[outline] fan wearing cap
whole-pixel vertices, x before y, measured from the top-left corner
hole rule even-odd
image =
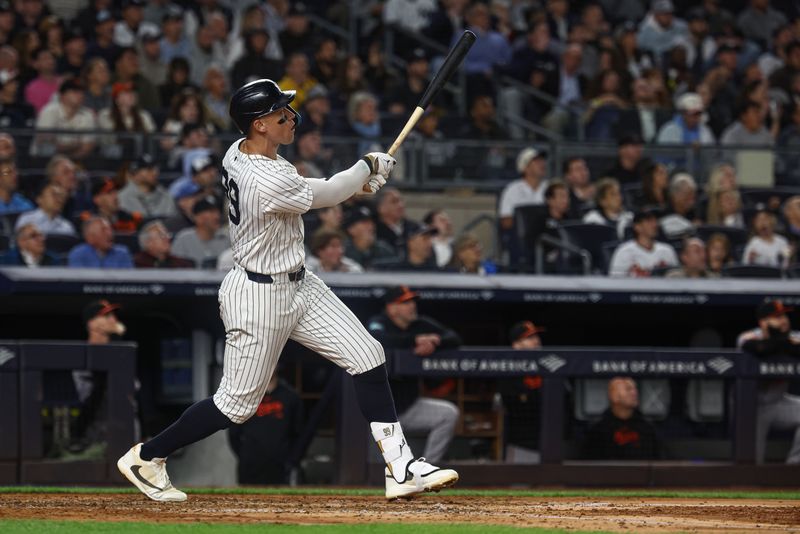
[[[169,191],[170,195],[175,199],[181,193],[185,197],[185,193],[194,194],[199,194],[203,196],[218,194],[217,187],[220,179],[218,163],[215,157],[209,154],[204,153],[200,153],[190,161],[190,175],[184,175],[170,184]]]
[[[137,212],[133,213],[120,209],[119,204],[118,187],[111,177],[102,177],[93,181],[91,191],[94,209],[81,212],[80,219],[84,222],[96,214],[106,218],[110,222],[115,233],[135,233],[142,222],[143,218],[141,214]]]
[[[20,82],[18,72],[4,69],[0,71],[0,123],[9,128],[28,128],[32,127],[35,117],[35,111],[32,106],[23,100],[19,99],[18,95]]]
[[[370,333],[384,345],[388,361],[393,357],[393,350],[411,350],[416,355],[422,357],[428,356],[439,350],[456,348],[461,345],[461,339],[455,332],[431,318],[418,314],[417,307],[418,294],[405,286],[397,286],[389,289],[383,297],[384,311],[370,319],[367,327]],[[435,463],[442,459],[453,436],[460,412],[454,404],[448,401],[420,396],[418,380],[414,378],[398,378],[390,380],[399,420],[404,429],[428,432],[424,455],[427,461]]]
[[[360,206],[353,209],[346,214],[342,226],[347,235],[345,243],[345,255],[366,269],[370,269],[375,261],[388,260],[395,257],[393,249],[381,241],[376,239],[376,226],[372,212],[366,206]]]
[[[141,109],[138,103],[138,97],[131,82],[118,82],[113,84],[111,92],[112,102],[110,107],[102,110],[98,116],[98,127],[103,130],[118,132],[129,132],[150,133],[154,132],[156,128],[154,120],[148,111]]]
[[[169,217],[176,214],[175,203],[166,189],[158,183],[159,170],[157,165],[152,157],[145,153],[135,160],[129,163],[127,169],[127,184],[119,191],[119,203],[121,208],[131,213],[140,213],[144,218]]]
[[[682,145],[689,144],[695,146],[712,145],[716,142],[712,130],[703,123],[704,104],[699,94],[689,92],[680,96],[677,101],[677,112],[674,118],[668,122],[659,130],[656,141],[658,144],[675,145]]]
[[[231,245],[227,230],[221,227],[221,206],[214,196],[207,196],[197,201],[193,207],[194,227],[181,230],[175,237],[172,249],[174,254],[180,257],[192,260],[198,268],[216,268],[217,257]]]
[[[96,57],[102,57],[110,66],[114,61],[120,48],[113,41],[114,29],[116,21],[113,13],[111,10],[111,2],[99,2],[106,5],[98,6],[91,6],[87,7],[87,11],[91,11],[91,15],[87,12],[86,27],[87,35],[93,36],[88,47],[87,53],[87,57],[91,58]]]
[[[688,38],[688,25],[681,19],[674,16],[675,9],[672,0],[652,0],[650,12],[640,24],[638,38],[640,48],[651,51],[659,59],[673,47],[675,43]]]
[[[643,141],[639,135],[623,133],[618,142],[617,159],[614,165],[603,173],[602,176],[616,178],[622,185],[636,183],[641,183],[647,163],[643,156]]]
[[[91,153],[96,145],[95,137],[90,134],[80,134],[79,132],[96,129],[96,123],[94,113],[83,105],[85,93],[84,87],[78,79],[68,78],[60,84],[58,97],[43,107],[36,120],[35,129],[40,130],[62,130],[71,132],[55,136],[51,134],[37,134],[34,143],[32,150],[36,155],[50,155],[55,152],[77,159],[82,159]]]
[[[375,262],[373,265],[374,268],[385,271],[415,271],[434,272],[440,270],[437,264],[433,251],[432,239],[438,232],[437,228],[426,225],[415,224],[410,227],[406,241],[405,253],[404,257],[385,261]]]
[[[167,68],[166,64],[161,58],[161,48],[160,43],[162,36],[159,28],[144,30],[141,35],[139,44],[137,46],[139,56],[140,70],[141,74],[152,84],[157,87],[165,83],[167,75]]]
[[[800,331],[792,330],[788,314],[795,309],[785,306],[781,300],[767,299],[756,309],[757,327],[742,333],[737,340],[737,347],[763,361],[781,357],[800,357]],[[787,463],[800,464],[800,397],[788,394],[788,382],[784,380],[773,380],[759,384],[756,438],[756,462],[762,464],[765,460],[766,446],[769,429],[774,428],[795,430],[794,438],[786,459]]]
[[[673,247],[665,243],[657,242],[656,238],[659,232],[658,220],[656,212],[649,210],[641,210],[634,215],[633,224],[634,238],[621,244],[614,252],[611,258],[609,268],[609,275],[619,277],[648,277],[655,268],[674,267],[678,265],[678,259]]]
[[[526,205],[540,205],[545,203],[544,194],[548,184],[547,152],[531,147],[522,150],[517,157],[516,170],[522,177],[509,183],[503,190],[500,196],[498,212],[501,228],[506,231],[510,231],[513,225],[513,215],[516,207]]]
[[[314,273],[327,272],[344,272],[359,273],[364,271],[363,267],[353,260],[345,256],[343,242],[345,237],[340,231],[323,228],[314,233],[311,240],[310,247],[313,256],[307,258],[306,263],[307,268],[311,269]]]

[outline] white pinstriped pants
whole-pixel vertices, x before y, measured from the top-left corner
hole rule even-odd
[[[290,282],[285,275],[274,276],[274,282],[269,284],[250,281],[242,268],[237,265],[225,277],[219,291],[220,310],[226,333],[223,372],[223,377],[213,399],[219,410],[237,424],[245,422],[256,412],[281,353],[288,339],[296,341],[327,358],[353,375],[368,371],[384,363],[385,357],[382,345],[372,337],[353,313],[316,275],[306,270],[304,280]]]

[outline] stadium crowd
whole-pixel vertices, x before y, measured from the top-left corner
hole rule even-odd
[[[504,254],[489,258],[479,237],[453,228],[445,205],[416,222],[406,218],[403,192],[387,186],[372,204],[349,204],[308,215],[309,265],[319,271],[406,270],[461,272],[489,275],[496,272],[607,273],[614,276],[708,277],[747,274],[776,277],[793,270],[800,231],[800,196],[788,188],[755,194],[738,184],[734,152],[726,152],[708,172],[685,168],[683,161],[647,153],[657,146],[796,147],[800,139],[800,15],[794,2],[773,0],[707,1],[544,0],[498,1],[370,1],[349,14],[350,2],[291,2],[279,0],[245,4],[216,0],[170,3],[159,0],[86,1],[0,0],[0,126],[16,133],[31,128],[30,136],[0,134],[0,247],[3,264],[87,267],[165,267],[230,268],[232,259],[227,236],[224,195],[219,178],[220,135],[235,135],[226,109],[230,91],[257,77],[269,77],[297,93],[296,103],[304,118],[286,155],[304,176],[328,176],[342,160],[378,147],[417,102],[443,52],[467,27],[479,36],[465,63],[466,115],[462,117],[452,95],[444,95],[425,114],[412,136],[424,144],[429,164],[455,173],[505,183],[498,202],[498,233]],[[540,138],[519,132],[505,114],[513,113],[559,136],[617,143],[615,164],[602,169],[583,158],[567,158],[556,173]],[[779,160],[769,183],[798,186],[800,167],[789,155]],[[355,46],[318,26],[321,20],[346,28],[355,15]],[[526,140],[532,145],[514,154],[502,142]],[[158,140],[148,151],[137,144],[140,133]],[[591,254],[590,268],[581,265],[575,245]],[[400,52],[402,69],[385,57]],[[354,139],[350,146],[328,142],[334,138]],[[458,139],[496,144],[460,146]],[[114,166],[98,173],[97,161]],[[394,48],[384,48],[391,31]]]

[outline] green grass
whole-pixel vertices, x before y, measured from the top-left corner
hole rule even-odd
[[[130,534],[262,534],[266,532],[278,534],[415,534],[422,531],[426,534],[546,534],[566,533],[566,530],[530,528],[505,526],[450,524],[350,524],[327,525],[246,524],[241,525],[198,523],[185,524],[153,523],[56,521],[42,520],[0,520],[0,531],[4,534],[39,534],[43,532],[50,534],[97,534],[101,533]],[[571,533],[586,533],[599,531],[571,531]]]
[[[800,500],[800,491],[756,491],[748,490],[742,491],[730,490],[696,491],[633,489],[618,490],[614,489],[568,490],[490,490],[456,489],[443,491],[441,495],[456,496],[508,497],[532,497],[537,498],[560,497],[590,497],[594,498],[615,497],[689,498],[698,499],[767,499]],[[299,488],[186,488],[189,494],[250,495],[333,495],[356,496],[383,496],[383,489],[351,488]],[[9,493],[71,493],[94,494],[139,493],[135,488],[99,487],[55,487],[33,486],[0,486],[0,494]]]

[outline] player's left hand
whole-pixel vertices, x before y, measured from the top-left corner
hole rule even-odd
[[[378,174],[372,174],[362,189],[356,192],[356,196],[367,196],[376,194],[381,187],[386,184],[386,179],[382,176]]]
[[[387,179],[397,162],[395,158],[388,154],[380,152],[372,152],[365,155],[362,159],[366,162],[370,169],[371,175],[378,174]]]

